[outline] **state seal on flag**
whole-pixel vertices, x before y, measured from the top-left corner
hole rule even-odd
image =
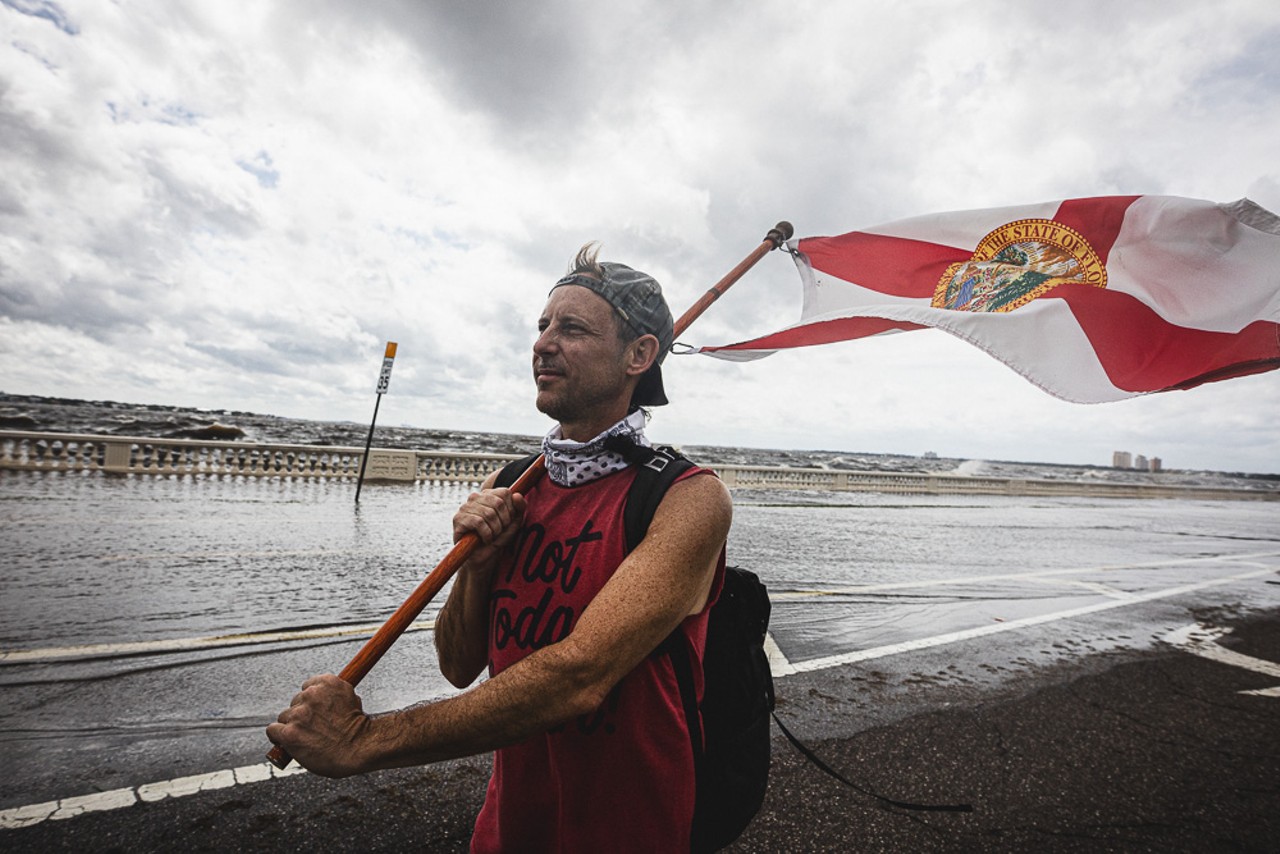
[[[1106,267],[1083,235],[1068,226],[1051,219],[1024,219],[1008,223],[990,232],[978,244],[970,260],[950,265],[939,281],[930,305],[935,308],[976,312],[1008,312],[1017,309],[1062,284],[1075,283],[1105,288],[1107,279]]]

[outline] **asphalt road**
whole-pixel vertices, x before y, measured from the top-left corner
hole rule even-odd
[[[888,807],[823,775],[775,734],[775,761],[765,807],[733,851],[1273,851],[1280,847],[1280,696],[1270,690],[1280,685],[1273,668],[1280,667],[1280,610],[1253,612],[1219,608],[1192,616],[1233,630],[1205,647],[1248,655],[1254,666],[1211,659],[1168,644],[1140,650],[1117,649],[1055,660],[1044,666],[1020,668],[1015,678],[981,680],[957,671],[954,661],[979,658],[995,668],[1029,639],[998,649],[987,638],[779,679],[779,714],[833,766],[865,789],[899,801],[972,804],[971,813],[918,813]],[[487,777],[487,759],[475,759],[338,781],[298,774],[0,831],[0,845],[7,851],[329,851],[464,851]]]

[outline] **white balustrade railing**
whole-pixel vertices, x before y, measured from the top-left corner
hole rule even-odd
[[[57,472],[100,472],[125,475],[224,476],[310,478],[358,478],[363,448],[11,431],[0,431],[0,469]],[[1163,484],[1091,482],[900,472],[869,472],[808,468],[721,465],[709,463],[731,489],[785,489],[939,495],[1093,496],[1098,497],[1280,500],[1280,489],[1241,489]],[[365,476],[367,481],[422,481],[480,483],[487,475],[519,455],[380,449],[371,449]]]
[[[809,468],[736,466],[711,465],[730,488],[763,488],[935,495],[1079,496],[1129,498],[1238,499],[1280,500],[1280,491],[1273,489],[1244,489],[1166,484],[1094,482],[907,472],[867,472]]]
[[[60,472],[103,472],[115,474],[325,478],[358,478],[364,450],[356,447],[296,445],[76,434],[0,431],[0,469]],[[390,449],[372,449],[365,474],[366,480],[478,482],[517,455],[445,453]]]

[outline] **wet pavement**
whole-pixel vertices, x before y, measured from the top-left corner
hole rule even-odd
[[[1049,638],[1029,629],[779,679],[779,715],[826,760],[865,791],[854,791],[820,773],[775,734],[774,764],[766,806],[733,849],[745,851],[1101,851],[1273,851],[1280,836],[1280,695],[1280,676],[1266,667],[1280,668],[1280,608],[1257,613],[1234,605],[1202,609],[1171,601],[1159,605],[1170,632],[1188,622],[1224,626],[1231,632],[1205,645],[1247,656],[1255,667],[1210,659],[1164,642],[1146,650],[1114,649],[1040,665],[1026,657]],[[0,841],[8,851],[464,850],[483,794],[488,762],[476,758],[337,781],[297,774],[0,831]],[[884,807],[865,792],[903,801],[973,805],[972,813],[922,813]],[[1011,675],[987,680],[958,674],[957,660],[1004,661]],[[1089,618],[1091,630],[1104,635],[1118,626]]]

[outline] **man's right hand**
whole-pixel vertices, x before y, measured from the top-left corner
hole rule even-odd
[[[507,488],[494,488],[471,494],[453,517],[453,538],[455,543],[471,532],[478,537],[480,544],[472,553],[468,562],[472,567],[492,569],[499,552],[508,545],[519,529],[525,508],[525,498]]]

